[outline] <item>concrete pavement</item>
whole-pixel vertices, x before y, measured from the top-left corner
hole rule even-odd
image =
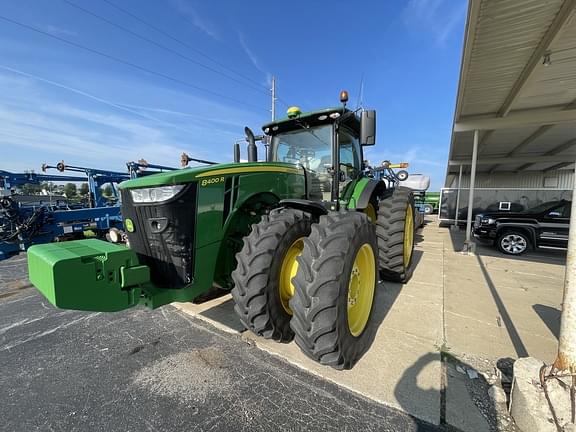
[[[244,330],[234,316],[232,300],[228,295],[201,305],[175,304],[182,310],[206,320],[227,331],[241,333],[243,338],[251,341],[264,350],[321,377],[385,405],[395,407],[434,424],[447,424],[465,431],[484,431],[502,429],[509,421],[504,408],[486,397],[489,384],[483,375],[471,380],[462,370],[493,370],[498,359],[531,355],[549,361],[555,354],[565,255],[562,251],[533,252],[521,257],[506,257],[489,247],[478,246],[476,255],[464,255],[460,253],[463,241],[463,232],[439,227],[433,219],[418,234],[415,255],[417,265],[412,279],[405,285],[384,282],[380,283],[373,324],[377,326],[377,335],[371,348],[351,371],[337,371],[316,364],[303,355],[294,343],[280,344],[260,338]]]

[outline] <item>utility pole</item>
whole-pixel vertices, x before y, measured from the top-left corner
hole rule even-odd
[[[563,299],[558,354],[553,366],[558,370],[568,370],[572,373],[576,373],[576,254],[576,193],[574,188],[572,199],[567,258],[565,274]]]
[[[273,122],[276,118],[276,89],[275,78],[276,77],[272,76],[271,83],[271,111],[272,120]]]

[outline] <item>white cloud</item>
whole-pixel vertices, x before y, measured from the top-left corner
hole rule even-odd
[[[272,77],[271,73],[267,72],[256,55],[253,52],[246,43],[244,35],[242,32],[238,32],[240,44],[245,53],[255,68],[266,76],[266,85],[270,85]]]
[[[468,3],[464,0],[410,0],[403,13],[404,21],[408,28],[418,32],[426,31],[431,33],[436,43],[442,45],[456,28],[458,24],[463,23]]]
[[[137,105],[123,104],[122,106],[137,110],[155,113],[187,118],[192,118],[204,122],[207,124],[219,124],[219,125],[232,127],[236,129],[240,128],[243,129],[245,125],[243,122],[235,119],[230,119],[223,117],[212,117],[204,115],[200,115],[196,113],[184,112],[176,110],[161,108],[157,108]]]
[[[183,15],[185,16],[186,20],[192,24],[199,30],[210,37],[216,40],[220,40],[220,34],[215,24],[205,18],[200,16],[197,10],[189,3],[185,0],[175,0],[176,9]]]
[[[61,105],[52,105],[52,113],[20,109],[0,104],[0,143],[17,151],[23,160],[36,152],[61,155],[60,158],[73,157],[99,164],[113,160],[121,165],[123,162],[145,156],[151,159],[161,157],[163,163],[167,163],[166,157],[168,153],[173,155],[173,164],[175,164],[178,156],[184,149],[174,143],[173,139],[161,131],[132,122],[128,118],[109,115],[106,120],[101,119],[109,129],[83,127],[80,120],[95,121],[99,117]]]
[[[182,152],[204,159],[223,161],[231,160],[231,145],[242,133],[241,123],[235,120],[242,111],[237,109],[215,104],[212,108],[223,115],[232,124],[218,124],[218,119],[189,113],[189,117],[175,121],[161,123],[138,117],[129,112],[123,112],[72,93],[72,103],[69,98],[71,94],[46,92],[44,86],[30,79],[0,74],[0,85],[8,84],[0,101],[0,147],[2,151],[1,169],[12,171],[22,170],[24,166],[28,169],[38,169],[42,162],[53,162],[63,159],[72,164],[119,170],[125,170],[125,162],[145,158],[148,162],[179,167],[179,157]],[[201,112],[212,102],[192,104]],[[186,114],[177,111],[156,109],[160,112]],[[167,101],[171,100],[169,92],[164,95]]]

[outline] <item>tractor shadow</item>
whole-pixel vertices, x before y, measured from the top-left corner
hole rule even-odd
[[[403,283],[396,282],[385,280],[379,280],[374,302],[371,320],[371,328],[370,337],[368,340],[365,352],[369,351],[375,340],[376,339],[378,330],[392,309],[397,299],[404,287]],[[418,265],[424,253],[423,251],[415,249],[413,253],[411,269],[412,272]]]
[[[229,293],[221,290],[220,295],[211,297],[210,299],[190,306],[194,308],[194,314],[228,332],[241,333],[246,330],[239,320],[234,310],[234,302]],[[380,280],[378,283],[373,308],[371,320],[371,330],[365,346],[365,352],[369,351],[374,342],[378,330],[393,307],[404,286],[402,283]],[[417,266],[423,255],[423,251],[415,250],[413,257],[413,268]]]
[[[234,310],[234,302],[229,293],[220,289],[220,293],[216,290],[209,300],[193,305],[194,310],[194,314],[221,329],[228,332],[237,333],[245,332],[246,330],[238,318]],[[369,330],[362,348],[362,358],[371,348],[377,337],[378,330],[392,309],[405,284],[384,280],[379,280],[374,300],[372,313]],[[423,251],[415,249],[413,253],[412,269],[416,268],[421,260],[424,253]]]
[[[241,333],[246,330],[238,318],[234,309],[234,302],[228,291],[217,290],[210,300],[199,302],[193,305],[196,314],[202,319],[209,322],[224,331],[235,333]]]

